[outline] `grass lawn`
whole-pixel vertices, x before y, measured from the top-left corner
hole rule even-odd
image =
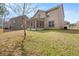
[[[64,30],[41,30],[37,31],[26,31],[27,33],[27,38],[24,43],[24,47],[26,52],[25,51],[26,55],[41,55],[41,56],[43,55],[48,56],[46,55],[51,56],[64,56],[62,55],[66,56],[75,55],[73,56],[78,55],[79,57],[79,31],[71,30],[66,30],[68,31]],[[0,40],[3,40],[1,41],[0,41],[1,45],[0,43],[1,48],[0,46],[0,52],[3,47],[4,50],[5,46],[9,46],[8,49],[11,50],[13,49],[11,47],[15,46],[10,44],[16,44],[14,43],[19,44],[17,42],[21,41],[23,37],[23,31],[12,31],[14,32],[9,32],[0,34]],[[1,46],[2,43],[3,46]]]
[[[3,29],[0,29],[0,33],[4,32],[3,31]]]

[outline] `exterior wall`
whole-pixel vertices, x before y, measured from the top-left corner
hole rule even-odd
[[[64,28],[64,15],[62,6],[59,6],[59,8],[55,10],[49,11],[48,13],[49,17],[46,17],[45,26],[45,28],[50,28],[49,25],[49,21],[54,21],[54,27],[51,27],[56,29],[63,28]]]
[[[46,17],[45,26],[45,28],[50,28],[49,25],[49,21],[54,21],[54,28],[57,28],[58,27],[57,23],[58,25],[58,12],[59,11],[55,10],[53,11],[52,11],[48,13],[49,15],[49,17]]]
[[[24,26],[27,28],[29,24],[29,22],[27,18],[25,16],[24,18],[26,19],[22,20],[22,17],[18,17],[10,19],[9,24],[8,22],[9,26],[9,29],[14,30],[18,30],[23,29],[23,22],[26,24]]]
[[[59,22],[60,26],[58,27],[63,28],[64,28],[64,11],[62,3],[59,8],[59,14],[58,19],[59,17]]]
[[[79,20],[76,24],[77,29],[79,29]]]

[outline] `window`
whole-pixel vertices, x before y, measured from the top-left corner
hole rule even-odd
[[[44,21],[40,21],[40,28],[44,28]]]
[[[49,21],[49,27],[54,27],[54,21]]]

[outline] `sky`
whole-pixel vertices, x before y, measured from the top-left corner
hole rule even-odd
[[[75,22],[79,21],[79,3],[65,3],[64,5],[63,3],[64,11],[64,16],[65,14],[64,20],[69,21],[71,23],[77,23]],[[45,11],[54,7],[60,4],[54,3],[38,3],[38,9],[45,10]],[[11,18],[16,16],[16,14],[10,10],[10,12],[11,12],[7,18],[10,17],[11,17]],[[29,16],[33,16],[35,14],[33,13],[31,14],[27,15]]]

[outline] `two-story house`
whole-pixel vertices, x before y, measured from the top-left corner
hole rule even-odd
[[[25,16],[20,16],[12,18],[8,21],[8,28],[11,30],[18,30],[23,29],[23,27],[24,25],[26,29],[27,28],[29,23],[28,17],[24,15]],[[22,19],[23,18],[25,19]]]
[[[64,28],[64,15],[63,4],[62,4],[60,5],[59,5],[46,11],[40,10],[38,10],[36,14],[31,18],[30,23],[30,27],[35,28],[41,28],[50,29],[48,28],[59,29]]]

